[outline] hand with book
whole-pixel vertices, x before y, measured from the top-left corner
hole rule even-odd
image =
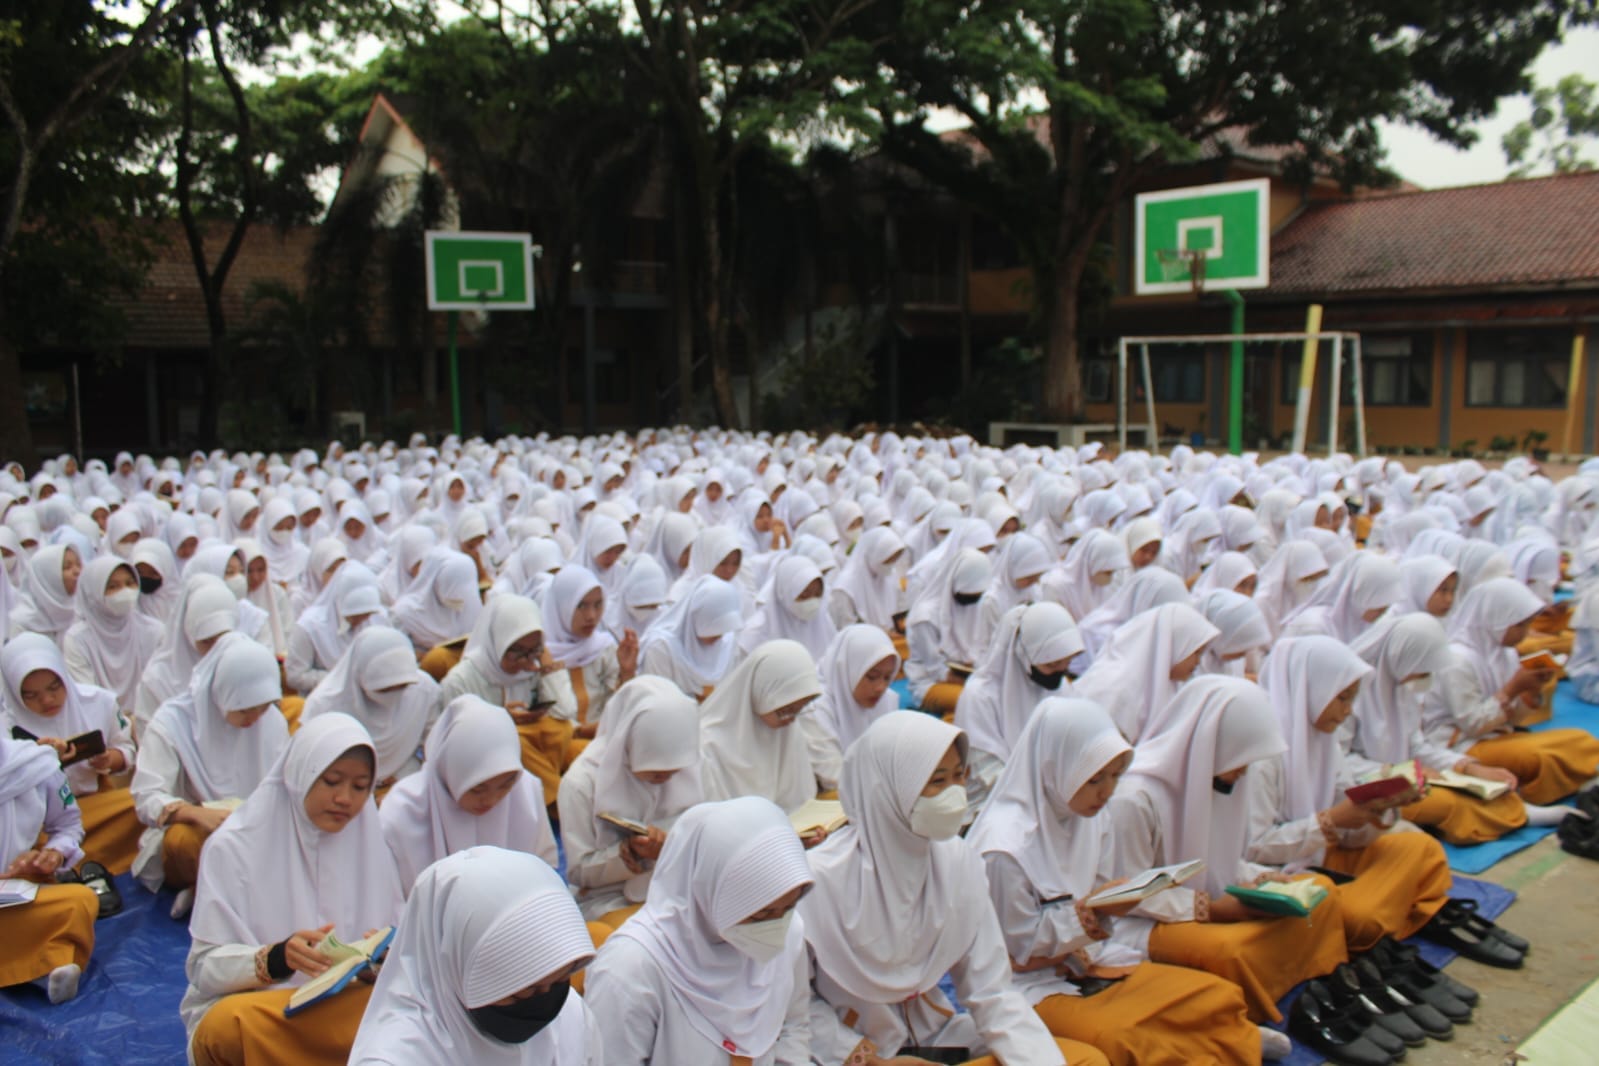
[[[1335,828],[1352,830],[1370,826],[1382,825],[1384,813],[1393,807],[1405,805],[1414,792],[1393,797],[1374,799],[1364,803],[1356,803],[1345,796],[1325,811],[1328,820]]]
[[[1115,918],[1124,917],[1133,911],[1142,903],[1144,899],[1132,899],[1122,903],[1095,906],[1087,915],[1091,920],[1094,916]],[[1108,892],[1128,882],[1129,878],[1119,878],[1101,885],[1090,894],[1090,898]],[[1085,908],[1080,908],[1079,914],[1082,918]],[[1085,928],[1089,924],[1088,920],[1084,922]]]
[[[52,848],[40,848],[25,851],[12,861],[1,876],[8,879],[17,878],[44,883],[53,883],[57,871],[62,866],[64,859],[62,853]]]
[[[1210,898],[1209,909],[1209,921],[1215,923],[1231,923],[1256,920],[1262,917],[1261,912],[1248,906],[1235,896],[1224,894]],[[1285,876],[1277,873],[1266,872],[1242,887],[1255,887],[1263,883],[1291,880]]]
[[[326,971],[334,961],[318,950],[318,945],[335,928],[331,923],[316,930],[307,930],[295,932],[285,942],[285,960],[291,969],[311,977],[315,977]]]
[[[1463,759],[1452,768],[1457,773],[1490,781],[1504,783],[1512,792],[1519,787],[1519,781],[1515,774],[1507,769],[1491,765],[1472,759]]]
[[[654,826],[648,826],[648,833],[630,836],[623,839],[619,846],[619,855],[627,869],[634,874],[642,873],[649,864],[657,860],[666,839],[665,832]]]

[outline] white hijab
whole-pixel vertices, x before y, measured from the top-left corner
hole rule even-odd
[[[793,610],[799,596],[814,581],[823,579],[822,571],[813,560],[796,552],[783,553],[772,566],[770,575],[757,596],[755,614],[738,637],[738,647],[747,654],[762,643],[779,639],[795,640],[804,645],[814,658],[819,659],[837,634],[837,628],[825,607],[808,620],[801,619]],[[819,602],[825,605],[826,585],[825,579],[823,595]]]
[[[1400,688],[1400,683],[1414,674],[1435,674],[1448,664],[1448,637],[1441,622],[1429,614],[1419,612],[1406,615],[1394,615],[1390,612],[1349,645],[1352,650],[1374,669],[1374,673],[1361,688],[1355,704],[1354,717],[1358,724],[1360,753],[1378,762],[1390,763],[1412,758],[1411,737],[1420,728],[1421,714],[1420,696]]]
[[[1031,680],[1032,667],[1074,657],[1082,651],[1082,640],[1066,609],[1053,602],[1013,607],[1002,619],[990,650],[962,689],[955,711],[955,722],[976,749],[1007,760],[1036,704],[1052,692]],[[1070,695],[1073,691],[1070,681],[1063,681],[1058,692]]]
[[[696,580],[685,595],[659,616],[641,641],[641,654],[654,644],[665,644],[678,667],[703,689],[719,683],[731,664],[743,619],[740,607],[740,594],[735,586],[712,575],[704,575]],[[699,636],[719,636],[720,640],[708,645],[700,643]]]
[[[1183,580],[1169,570],[1152,564],[1135,573],[1114,594],[1079,623],[1087,658],[1092,662],[1105,653],[1113,635],[1125,624],[1144,613],[1163,605],[1189,601],[1189,592]]]
[[[330,924],[347,940],[397,920],[404,902],[400,881],[373,804],[368,801],[340,832],[328,833],[315,827],[305,809],[305,797],[327,768],[353,747],[371,748],[371,740],[356,719],[334,712],[305,723],[292,737],[266,778],[207,841],[189,930],[194,939],[213,944],[274,944],[295,931]],[[305,976],[296,974],[289,983],[302,984]]]
[[[1500,644],[1507,630],[1534,617],[1545,607],[1543,601],[1522,583],[1512,578],[1493,578],[1474,587],[1466,596],[1460,607],[1452,612],[1447,630],[1454,656],[1471,664],[1484,694],[1496,693],[1519,669],[1519,657],[1515,649]]]
[[[616,597],[607,597],[604,624],[613,638],[629,629],[640,635],[650,626],[669,597],[669,585],[663,569],[653,556],[642,553],[629,560]]]
[[[443,857],[481,845],[526,852],[554,865],[559,856],[538,780],[522,768],[516,727],[504,710],[470,694],[452,699],[426,738],[424,769],[397,782],[379,810],[382,828],[395,859],[402,885],[408,892],[421,871]],[[512,771],[519,775],[511,791],[494,807],[478,816],[463,810],[458,802],[467,792],[489,780]]]
[[[50,544],[40,548],[25,561],[27,580],[11,611],[10,624],[13,630],[43,634],[59,644],[67,630],[76,619],[73,595],[66,591],[62,571],[65,554],[72,547],[62,544]]]
[[[981,921],[993,921],[983,863],[968,843],[960,838],[934,842],[911,829],[911,810],[951,744],[958,746],[964,760],[968,748],[962,731],[921,712],[900,711],[882,717],[845,753],[838,793],[850,823],[809,853],[816,886],[799,905],[807,940],[819,969],[849,996],[867,1004],[897,1004],[933,989],[954,964],[968,954]]]
[[[1316,729],[1315,724],[1336,695],[1373,673],[1373,668],[1341,642],[1324,635],[1282,639],[1273,649],[1263,665],[1260,684],[1270,699],[1287,746],[1283,756],[1283,781],[1285,790],[1279,815],[1285,822],[1308,818],[1339,800],[1338,776],[1344,758],[1336,736]]]
[[[464,648],[462,658],[471,664],[488,682],[502,689],[508,689],[525,682],[535,675],[530,671],[510,673],[501,668],[504,654],[515,642],[534,633],[544,631],[543,613],[531,599],[517,595],[508,595],[493,598],[478,616]]]
[[[13,740],[8,734],[0,737],[0,854],[8,863],[23,852],[34,847],[42,830],[47,808],[47,800],[41,789],[45,783],[60,780],[61,769],[54,751],[31,741]]]
[[[1403,588],[1402,573],[1396,562],[1373,553],[1357,552],[1340,561],[1301,607],[1284,619],[1284,631],[1291,632],[1299,625],[1347,643],[1364,631],[1368,624],[1363,617],[1365,612],[1379,608],[1389,608],[1397,601]]]
[[[870,669],[885,659],[894,660],[891,676],[898,673],[900,660],[893,643],[884,631],[873,626],[856,623],[840,631],[825,653],[819,664],[823,692],[809,710],[838,742],[841,751],[845,750],[878,718],[899,709],[899,696],[890,686],[873,707],[863,708],[854,698],[854,689]]]
[[[1170,728],[1139,741],[1132,764],[1121,786],[1126,794],[1142,789],[1153,802],[1162,830],[1166,862],[1182,862],[1199,859],[1207,864],[1200,887],[1217,896],[1236,879],[1248,840],[1248,795],[1243,787],[1228,796],[1213,790],[1214,776],[1281,754],[1286,747],[1267,697],[1260,687],[1244,679],[1210,676],[1197,678],[1180,689],[1164,717]]]
[[[1393,611],[1399,613],[1426,612],[1428,602],[1450,575],[1458,573],[1455,564],[1440,556],[1426,553],[1407,557],[1403,561],[1403,587]],[[1453,608],[1444,616],[1447,620],[1453,612]]]
[[[699,706],[666,678],[641,674],[620,687],[609,701],[595,737],[567,773],[593,774],[596,809],[591,830],[597,840],[621,840],[621,830],[597,817],[601,810],[656,826],[673,819],[701,800]],[[636,777],[634,772],[665,771],[676,771],[664,785],[649,784]]]
[[[726,940],[724,933],[797,888],[808,889],[813,880],[802,845],[784,813],[765,798],[747,797],[700,804],[683,815],[672,828],[655,870],[644,907],[614,934],[640,943],[665,974],[677,1004],[692,1027],[706,1039],[706,1060],[729,1054],[756,1059],[770,1051],[780,1036],[792,996],[796,960],[804,952],[805,924],[797,915],[790,925],[783,953],[764,963],[756,962]]]
[[[116,695],[105,689],[77,682],[71,677],[59,647],[42,634],[26,633],[17,636],[0,648],[0,673],[4,679],[4,709],[10,725],[19,726],[34,736],[67,739],[95,730],[101,731],[108,747],[114,742],[119,719]],[[41,670],[55,674],[66,689],[67,699],[60,711],[48,717],[35,714],[22,703],[21,684],[30,673]],[[65,769],[68,781],[76,792],[90,793],[97,791],[96,771],[85,760]],[[15,855],[4,857],[7,864]]]
[[[834,589],[846,595],[853,604],[860,620],[887,630],[893,623],[893,616],[899,609],[900,594],[899,571],[886,560],[904,550],[904,543],[894,531],[887,527],[877,527],[866,532],[851,552],[834,583]]]
[[[288,743],[289,733],[285,719],[276,707],[271,708],[250,727],[242,730],[226,722],[226,713],[276,702],[283,696],[277,661],[269,650],[240,633],[225,634],[194,672],[188,690],[164,703],[152,719],[150,731],[161,736],[175,752],[198,802],[246,798],[264,780]]]
[[[951,557],[949,566],[935,573],[923,587],[922,594],[911,607],[906,622],[907,632],[917,624],[930,624],[938,631],[940,651],[948,660],[974,665],[986,650],[981,622],[982,612],[979,603],[961,604],[954,599],[957,594],[970,596],[982,593],[992,582],[994,568],[987,554],[975,549],[964,549]]]
[[[1104,585],[1095,585],[1091,580],[1094,574],[1109,572],[1119,576],[1131,567],[1129,554],[1122,538],[1102,529],[1091,529],[1071,547],[1062,566],[1048,574],[1041,583],[1044,594],[1065,606],[1074,619],[1083,620],[1115,593],[1117,586],[1115,579]]]
[[[600,589],[607,602],[612,595],[593,572],[582,565],[573,564],[565,567],[555,576],[545,591],[541,606],[545,625],[545,642],[551,657],[568,669],[579,669],[594,661],[618,644],[616,638],[606,630],[602,621],[588,637],[578,637],[571,628],[571,622],[582,599],[595,589]],[[625,579],[614,583],[618,596]]]
[[[1022,869],[1040,898],[1071,896],[1082,899],[1094,890],[1109,819],[1084,819],[1068,807],[1077,791],[1112,761],[1132,750],[1103,708],[1089,700],[1051,697],[1040,702],[1023,732],[1013,756],[997,780],[984,809],[965,838],[981,855],[997,852],[1009,855]]]
[[[430,648],[470,633],[482,609],[476,566],[470,557],[453,549],[436,548],[425,557],[420,570],[403,595],[395,602],[392,614],[397,624],[417,646]]]
[[[328,585],[327,595],[321,596],[301,613],[298,623],[311,639],[319,662],[327,666],[336,662],[348,649],[355,636],[348,619],[367,614],[366,625],[391,625],[389,616],[382,604],[378,579],[364,564],[351,560],[340,567]]]
[[[196,643],[237,629],[237,600],[220,579],[208,574],[195,574],[185,578],[180,598],[169,619],[161,648],[145,668],[140,684],[159,703],[185,690],[195,667],[202,657]]]
[[[763,796],[790,812],[816,796],[816,782],[802,731],[793,724],[773,730],[757,717],[795,702],[820,696],[822,689],[814,660],[801,644],[781,639],[760,646],[722,681],[701,707],[702,777],[706,799],[717,800],[748,796]]]
[[[481,1034],[468,1011],[496,1002],[552,974],[589,962],[595,951],[583,919],[559,875],[539,858],[521,852],[479,845],[449,856],[422,871],[400,918],[397,933],[365,1011],[348,1061],[359,1066],[408,1063],[471,1063],[475,1066],[587,1066],[599,1056],[590,1043],[586,1009],[576,992],[570,992],[557,1019],[525,1043],[510,1045]]]
[[[1314,594],[1314,587],[1305,584],[1310,575],[1328,572],[1328,562],[1317,547],[1307,541],[1290,539],[1277,548],[1260,572],[1255,598],[1275,636],[1280,633],[1288,617]]]
[[[80,576],[76,597],[79,619],[68,631],[77,646],[93,666],[97,680],[116,694],[119,708],[131,710],[135,704],[138,686],[146,663],[154,656],[162,641],[163,627],[158,621],[135,610],[125,615],[116,615],[107,605],[105,585],[119,567],[136,574],[131,564],[113,555],[102,555],[85,566]]]
[[[1103,705],[1128,739],[1135,744],[1160,726],[1159,713],[1180,687],[1169,675],[1173,666],[1209,645],[1221,632],[1188,603],[1168,603],[1139,615],[1115,631],[1105,652],[1075,684],[1075,694]]]
[[[415,657],[405,635],[387,626],[372,626],[359,631],[351,645],[307,699],[302,715],[302,722],[340,711],[359,721],[368,734],[377,754],[376,783],[394,776],[416,755],[436,699],[437,684],[417,668]],[[382,690],[403,685],[396,693]]]

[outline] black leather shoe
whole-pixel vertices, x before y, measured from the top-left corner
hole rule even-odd
[[[1472,1008],[1480,998],[1477,991],[1426,961],[1415,947],[1384,937],[1369,953],[1386,980],[1393,982],[1399,978],[1405,979],[1403,989],[1411,999],[1420,998],[1433,1005],[1457,1024],[1470,1020]]]
[[[1463,925],[1475,934],[1491,936],[1525,955],[1530,949],[1530,942],[1524,938],[1509,931],[1479,914],[1477,901],[1465,899],[1451,899],[1445,906],[1444,910],[1459,918]]]
[[[1452,900],[1417,933],[1423,938],[1450,948],[1475,961],[1501,968],[1512,969],[1521,968],[1524,963],[1524,953],[1502,939],[1491,934],[1474,912],[1454,906],[1460,901]]]
[[[1328,988],[1320,979],[1308,983],[1290,1010],[1287,1030],[1293,1038],[1330,1061],[1345,1066],[1387,1066],[1399,1060],[1366,1037],[1365,1027],[1348,1017],[1339,1015],[1332,1006]]]
[[[1373,1024],[1386,1031],[1406,1046],[1417,1047],[1426,1043],[1427,1034],[1401,1007],[1382,995],[1387,990],[1378,980],[1374,990],[1365,986],[1355,968],[1349,964],[1342,964],[1325,979],[1332,988],[1335,1004],[1340,1007],[1351,1001],[1356,1002]],[[1392,1051],[1392,1041],[1381,1041],[1379,1033],[1368,1032],[1368,1038]]]
[[[1575,804],[1578,809],[1588,814],[1590,819],[1599,822],[1599,785],[1576,793]]]
[[[1351,965],[1359,980],[1361,989],[1380,1009],[1401,1011],[1426,1037],[1441,1041],[1452,1039],[1455,1029],[1450,1019],[1437,1008],[1424,1000],[1409,996],[1401,989],[1388,982],[1370,958],[1362,958]]]
[[[1599,860],[1599,813],[1586,818],[1573,814],[1565,817],[1557,827],[1557,835],[1561,848],[1571,854],[1585,858]],[[1587,795],[1599,789],[1592,789],[1581,795]]]

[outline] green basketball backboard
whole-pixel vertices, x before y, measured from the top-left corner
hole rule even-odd
[[[530,235],[514,233],[429,231],[426,235],[428,306],[431,310],[529,310],[535,307],[532,267],[533,248]]]
[[[1192,292],[1191,254],[1204,253],[1203,288],[1209,290],[1265,288],[1269,283],[1269,178],[1158,191],[1137,195],[1135,203],[1135,292],[1140,295]]]

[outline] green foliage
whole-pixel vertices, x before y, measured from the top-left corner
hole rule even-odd
[[[963,426],[977,427],[993,421],[1031,421],[1037,414],[1043,359],[1042,349],[1035,343],[1015,337],[1007,339],[974,360],[970,382],[966,388],[957,390],[943,402],[932,405],[930,415],[935,419]]]
[[[1525,178],[1541,171],[1558,174],[1588,171],[1596,167],[1587,150],[1599,145],[1599,85],[1579,74],[1569,74],[1553,86],[1539,86],[1531,92],[1532,115],[1520,122],[1502,137],[1501,146],[1514,178]]]
[[[812,357],[792,363],[781,376],[781,396],[767,398],[762,413],[762,428],[773,430],[809,427],[845,427],[870,414],[876,381],[871,358],[871,339],[858,324],[836,329],[830,326],[819,329],[815,338]]]

